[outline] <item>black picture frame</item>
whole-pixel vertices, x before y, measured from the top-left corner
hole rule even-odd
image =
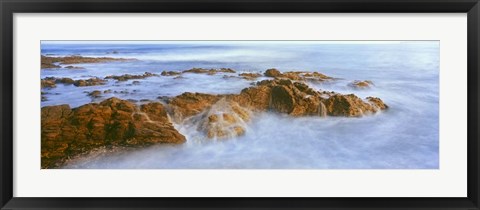
[[[479,21],[480,5],[478,0],[334,0],[232,0],[228,1],[216,0],[73,0],[0,0],[1,16],[1,56],[0,115],[1,121],[0,134],[1,138],[0,151],[1,158],[0,173],[0,183],[1,189],[0,203],[1,209],[160,209],[297,209],[443,209],[479,209],[479,149],[478,139],[480,130],[478,126],[479,112],[479,55]],[[14,180],[13,171],[13,112],[15,108],[13,101],[13,13],[130,13],[140,13],[261,13],[278,13],[282,12],[295,13],[446,13],[467,13],[468,23],[468,155],[467,198],[323,198],[40,198],[13,197],[13,184]]]

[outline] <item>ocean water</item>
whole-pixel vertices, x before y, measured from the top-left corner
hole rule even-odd
[[[76,64],[86,69],[80,70],[56,69],[41,69],[41,79],[48,76],[78,78],[103,77],[110,75],[154,73],[160,74],[163,70],[180,71],[195,67],[208,68],[231,68],[241,72],[263,72],[271,67],[284,71],[317,71],[339,79],[334,82],[308,84],[316,89],[355,94],[360,97],[372,96],[381,98],[390,108],[383,112],[358,118],[334,117],[293,117],[269,112],[257,114],[247,126],[247,133],[243,136],[223,141],[209,141],[202,138],[200,133],[187,124],[175,124],[176,128],[188,138],[184,145],[172,146],[158,145],[142,149],[130,149],[110,151],[97,151],[70,161],[64,168],[82,168],[203,169],[437,169],[439,165],[439,42],[434,41],[422,42],[313,42],[305,41],[271,42],[267,41],[191,42],[174,42],[142,43],[138,42],[112,43],[74,42],[70,43],[42,42],[41,55],[58,56],[78,55],[100,57],[136,58],[131,61],[88,64]],[[105,86],[78,87],[61,84],[52,89],[43,89],[48,100],[41,102],[42,106],[65,104],[75,107],[88,103],[100,101],[113,96],[125,99],[148,99],[154,101],[160,96],[175,96],[187,91],[217,94],[236,93],[251,85],[252,81],[239,78],[224,78],[223,76],[237,74],[221,73],[215,75],[183,74],[181,80],[170,77],[151,77],[140,80],[140,85],[133,85],[131,80],[124,82],[111,81]],[[372,80],[375,86],[368,89],[354,89],[347,85],[354,80]],[[101,98],[92,100],[86,92],[108,89],[126,92],[105,94]],[[256,80],[269,79],[262,76]]]

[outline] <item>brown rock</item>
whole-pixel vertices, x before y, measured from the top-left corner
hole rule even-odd
[[[54,68],[58,68],[61,67],[56,65],[53,63],[65,64],[69,64],[88,63],[99,63],[106,62],[119,61],[123,61],[136,60],[134,59],[115,58],[103,57],[93,57],[73,56],[57,57],[43,56],[42,54],[41,59],[42,68],[50,66],[57,66]]]
[[[210,75],[211,75],[215,74],[219,72],[228,73],[235,73],[235,71],[234,70],[229,68],[213,69],[194,68],[187,70],[183,71],[183,73],[204,73]]]
[[[271,68],[273,69],[269,69],[265,71],[264,75],[268,77],[277,77],[282,75],[277,69]]]
[[[389,107],[385,104],[384,103],[380,98],[374,97],[367,97],[366,99],[376,108],[381,110],[386,109]]]
[[[180,73],[182,72],[172,71],[162,71],[161,75],[164,76],[174,76],[182,74]]]
[[[263,74],[266,76],[273,77],[277,79],[285,79],[297,81],[306,81],[304,80],[311,81],[318,81],[333,80],[334,78],[325,75],[318,72],[314,72],[296,71],[291,71],[283,73],[275,69],[269,69]]]
[[[204,132],[208,138],[213,139],[225,139],[232,138],[238,136],[244,135],[246,131],[246,124],[250,118],[250,112],[240,106],[234,102],[225,100],[227,98],[223,98],[204,111],[202,114],[191,119],[194,123],[198,123],[198,129]]]
[[[53,64],[54,63],[43,63],[42,61],[41,65],[41,69],[57,68],[61,68],[61,66]]]
[[[142,75],[134,75],[126,74],[118,76],[114,75],[106,76],[105,79],[113,79],[119,81],[125,81],[133,79],[143,79],[148,77],[157,76],[159,75],[153,73],[147,72],[146,72]]]
[[[207,94],[186,92],[170,100],[169,104],[173,110],[173,116],[176,121],[181,120],[187,117],[199,114],[199,113],[208,108],[216,102],[222,97],[220,96]]]
[[[361,88],[369,88],[372,84],[373,86],[373,82],[369,80],[360,81],[356,80],[354,81],[348,85],[355,88],[363,89]]]
[[[75,82],[73,79],[69,78],[56,78],[55,81],[55,83],[70,84],[74,84]]]
[[[97,90],[96,90],[94,91],[93,91],[89,93],[88,92],[88,96],[92,97],[93,98],[97,98],[101,97],[101,93],[102,95],[101,91]]]
[[[46,78],[47,79],[41,79],[41,88],[55,88],[56,86],[55,81],[54,79],[50,79]]]
[[[245,79],[250,80],[254,80],[259,77],[262,76],[261,74],[257,73],[242,73],[238,75],[242,77]]]
[[[107,80],[105,80],[95,77],[96,78],[92,78],[85,80],[81,79],[79,80],[75,80],[74,85],[79,87],[86,86],[90,86],[105,85],[107,82]]]
[[[41,113],[41,137],[42,135],[41,144],[42,168],[52,168],[60,166],[66,159],[91,151],[92,149],[109,146],[145,146],[160,143],[166,143],[177,144],[185,142],[185,137],[177,132],[169,120],[164,107],[159,103],[153,103],[145,104],[139,107],[130,102],[114,98],[110,98],[98,104],[93,103],[84,105],[77,108],[71,109],[68,105],[52,106],[43,107]]]
[[[381,103],[384,110],[388,107],[382,102],[377,100],[378,104],[378,108],[374,106],[370,103],[365,102],[356,96],[352,94],[344,95],[339,94],[335,94],[326,100],[325,105],[327,109],[328,115],[337,116],[358,117],[368,113],[374,113],[380,109]]]
[[[72,66],[71,65],[69,66],[64,67],[64,68],[69,69],[86,69],[84,67]]]

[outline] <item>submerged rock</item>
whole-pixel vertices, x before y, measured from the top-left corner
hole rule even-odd
[[[179,144],[185,142],[185,137],[176,130],[168,118],[166,110],[162,104],[158,103],[150,103],[139,106],[127,101],[116,98],[110,98],[98,104],[94,103],[88,104],[72,109],[68,105],[50,106],[43,107],[41,111],[41,164],[42,168],[52,168],[60,166],[65,160],[71,157],[85,153],[93,149],[108,146],[143,146],[161,143]]]
[[[257,78],[262,76],[261,74],[257,73],[242,73],[238,75],[244,78],[244,79],[251,80],[255,80]]]
[[[350,87],[359,88],[357,89],[369,88],[372,84],[373,86],[373,82],[369,80],[359,81],[360,80],[356,80],[349,84]]]
[[[224,98],[218,101],[199,115],[190,120],[198,124],[197,129],[205,133],[206,136],[210,139],[223,139],[232,138],[238,136],[244,135],[246,131],[246,124],[250,119],[250,111],[243,108],[234,102],[228,101]]]

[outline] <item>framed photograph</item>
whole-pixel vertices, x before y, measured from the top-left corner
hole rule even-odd
[[[5,1],[1,1],[1,140],[1,209],[305,209],[479,209],[478,83],[479,79],[479,5],[477,0],[387,1],[242,1],[128,1]]]

